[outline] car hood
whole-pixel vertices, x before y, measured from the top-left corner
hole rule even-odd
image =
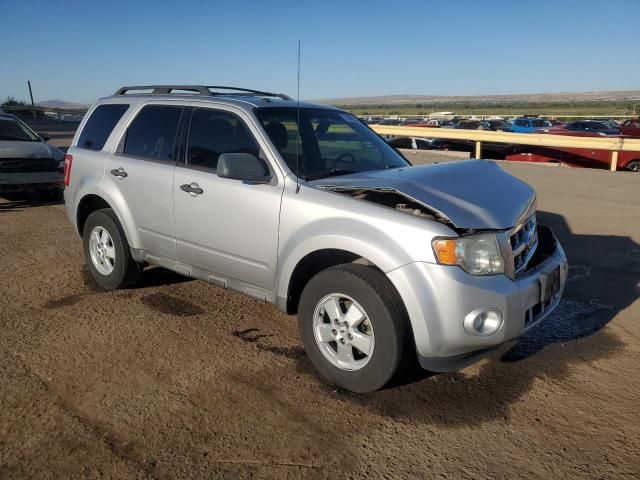
[[[55,147],[53,147],[43,142],[37,141],[30,142],[28,141],[14,141],[0,140],[0,160],[8,158],[14,159],[41,158],[53,158],[57,160],[62,160],[65,154]]]
[[[311,185],[326,189],[388,189],[393,190],[447,217],[458,229],[508,229],[520,223],[535,201],[535,192],[532,187],[507,173],[493,162],[481,160],[468,160],[455,162],[407,167],[358,173],[312,181]]]

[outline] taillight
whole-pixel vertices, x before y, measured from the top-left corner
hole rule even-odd
[[[72,155],[68,154],[65,154],[64,161],[64,185],[68,187],[70,184],[70,180],[72,164],[73,159]]]

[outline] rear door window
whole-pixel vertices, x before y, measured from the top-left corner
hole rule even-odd
[[[129,107],[129,104],[105,104],[97,107],[91,114],[84,126],[77,143],[77,147],[97,151],[102,150],[114,127]]]
[[[124,144],[122,152],[127,155],[160,161],[173,162],[177,130],[183,108],[178,106],[154,105],[148,105],[141,110],[130,125],[125,135]]]
[[[193,111],[187,144],[187,165],[192,167],[216,170],[219,156],[224,153],[250,153],[258,158],[260,149],[256,141],[246,125],[240,118],[228,112],[203,108],[198,108]]]

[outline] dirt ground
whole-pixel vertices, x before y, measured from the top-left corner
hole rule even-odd
[[[0,199],[0,478],[295,478],[466,478],[470,479],[565,478],[640,478],[640,321],[640,175],[522,165],[507,165],[506,169],[537,187],[539,198],[539,222],[553,225],[572,263],[565,297],[554,316],[526,335],[512,351],[456,373],[429,376],[372,394],[354,395],[329,387],[317,378],[301,347],[295,321],[270,306],[232,292],[157,269],[148,270],[139,288],[108,293],[97,290],[85,272],[80,240],[67,221],[62,205],[40,203],[28,198]]]

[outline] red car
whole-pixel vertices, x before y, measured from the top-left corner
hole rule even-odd
[[[563,163],[573,167],[585,167],[609,169],[611,161],[611,152],[607,150],[588,149],[584,148],[546,147],[520,145],[516,147],[517,153],[505,156],[506,160],[515,161],[548,162]],[[640,151],[623,151],[618,154],[617,169],[640,172]],[[588,137],[602,137],[602,135],[595,133],[571,131],[560,128],[551,128],[541,133]]]
[[[629,119],[622,123],[620,129],[623,135],[635,137],[640,137],[640,118],[633,119]]]

